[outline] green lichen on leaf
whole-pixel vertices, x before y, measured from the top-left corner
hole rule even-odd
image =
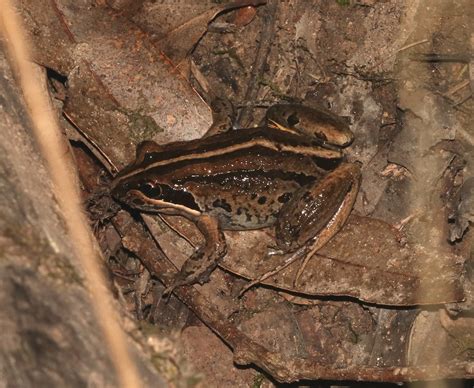
[[[149,139],[153,138],[156,133],[163,132],[163,128],[156,124],[154,119],[148,115],[137,112],[122,112],[127,115],[131,129],[130,133],[132,140],[136,143]]]

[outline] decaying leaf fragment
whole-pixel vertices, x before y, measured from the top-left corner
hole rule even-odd
[[[239,0],[233,2],[221,4],[205,10],[182,22],[180,25],[174,26],[169,30],[165,32],[160,30],[160,23],[154,23],[148,27],[159,37],[154,42],[158,48],[164,52],[177,66],[191,51],[207,30],[209,23],[221,13],[237,8],[250,6],[255,7],[265,4],[267,0]],[[135,20],[138,19],[136,15]]]

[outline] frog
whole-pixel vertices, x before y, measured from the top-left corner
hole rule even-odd
[[[323,109],[296,104],[275,104],[267,110],[264,122],[258,127],[211,131],[199,139],[175,142],[162,145],[147,140],[137,147],[136,159],[116,176],[111,185],[112,196],[128,206],[143,212],[182,216],[193,222],[203,236],[205,241],[185,262],[166,291],[170,292],[178,287],[207,282],[211,274],[228,251],[223,230],[253,230],[274,226],[276,247],[279,253],[291,253],[319,239],[318,246],[322,246],[342,227],[354,204],[360,186],[361,168],[359,163],[345,161],[343,150],[352,143],[354,136],[345,120]]]

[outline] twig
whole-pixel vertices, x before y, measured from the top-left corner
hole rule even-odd
[[[259,44],[252,70],[248,83],[248,87],[243,101],[254,101],[257,97],[259,88],[258,79],[261,78],[264,71],[264,67],[270,51],[275,34],[275,22],[278,6],[278,0],[269,0],[266,7],[267,12],[263,19],[264,25],[260,37]],[[249,125],[251,109],[247,106],[241,110],[234,125],[236,127],[245,127]]]
[[[470,82],[469,80],[465,80],[449,89],[444,95],[446,96],[450,96],[454,94],[460,90],[468,86],[469,86]]]
[[[406,50],[415,46],[426,43],[430,40],[428,39],[422,39],[424,40],[417,41],[402,47],[395,52],[398,53],[402,51]],[[392,55],[394,55],[393,53]]]
[[[402,47],[396,50],[389,54],[385,57],[378,61],[373,65],[368,69],[371,70],[383,64],[389,59],[396,55],[402,51],[406,50],[415,46],[426,43],[430,40],[427,39],[422,39],[424,40],[417,41]]]
[[[100,160],[107,170],[112,175],[116,174],[119,170],[106,153],[102,149],[98,143],[89,135],[83,130],[81,128],[68,113],[63,111],[63,114],[65,118],[75,129],[84,140],[84,143],[90,145],[88,148]]]
[[[454,108],[458,107],[463,104],[467,101],[473,97],[472,94],[470,94],[466,96],[465,97],[460,99],[460,100],[455,102],[453,105]]]
[[[474,146],[474,136],[473,136],[463,128],[457,128],[456,131],[460,138],[466,141],[472,146]]]
[[[451,62],[468,63],[471,59],[470,55],[464,54],[444,54],[428,53],[423,54],[416,54],[411,56],[412,60],[423,62]]]
[[[175,233],[180,237],[186,241],[192,248],[196,249],[196,245],[192,242],[190,238],[189,238],[184,234],[182,233],[169,222],[163,215],[159,214],[158,215],[159,217],[164,224]]]

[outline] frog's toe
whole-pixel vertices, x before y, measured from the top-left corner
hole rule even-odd
[[[285,252],[284,250],[274,246],[268,246],[267,249],[267,256],[283,255]]]

